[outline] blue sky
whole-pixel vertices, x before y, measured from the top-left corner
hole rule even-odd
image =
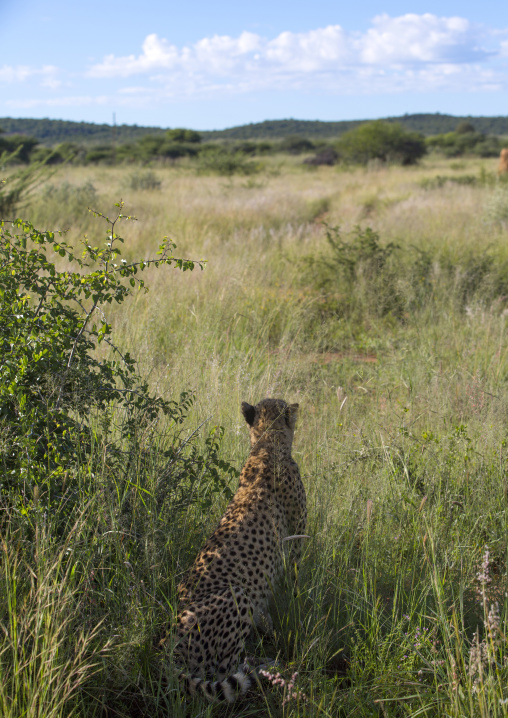
[[[212,129],[271,119],[293,118],[332,120],[370,118],[419,112],[484,115],[508,114],[508,0],[446,0],[362,2],[264,0],[248,3],[229,0],[164,0],[88,1],[84,4],[58,0],[0,0],[0,116],[35,117],[111,122],[114,111],[118,123]]]

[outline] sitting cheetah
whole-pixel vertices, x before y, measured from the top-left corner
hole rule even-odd
[[[177,623],[177,658],[185,664],[187,671],[179,676],[191,696],[198,692],[211,699],[216,697],[232,702],[238,693],[245,693],[253,683],[252,673],[246,666],[238,669],[241,651],[253,624],[264,630],[272,626],[267,610],[271,587],[281,575],[283,568],[283,541],[285,537],[303,534],[306,523],[306,496],[297,465],[290,455],[299,404],[287,405],[283,400],[265,399],[255,406],[242,402],[242,412],[250,428],[251,451],[240,475],[239,487],[215,531],[207,541],[178,588],[180,602]],[[299,559],[301,541],[297,539],[284,543],[293,562]]]

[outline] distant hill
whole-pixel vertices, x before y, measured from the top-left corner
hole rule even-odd
[[[291,135],[301,135],[309,138],[322,139],[336,137],[366,122],[368,120],[339,121],[335,122],[312,121],[288,119],[268,121],[235,127],[219,131],[202,132],[203,139],[226,139],[237,140],[260,139],[272,140],[281,139]],[[472,123],[476,130],[485,134],[508,135],[508,116],[490,117],[467,117],[437,114],[417,114],[383,118],[386,121],[399,123],[409,130],[414,130],[422,133],[427,136],[449,132],[453,131],[460,122],[465,120]]]
[[[157,135],[165,132],[165,128],[130,125],[119,125],[115,127],[110,125],[45,119],[26,119],[0,118],[0,126],[7,134],[21,134],[34,137],[43,145],[52,146],[65,141],[70,141],[85,145],[110,144],[114,140],[119,143],[124,143],[137,140],[146,135]],[[298,135],[314,139],[326,139],[336,137],[366,121],[362,120],[328,122],[287,119],[285,120],[270,120],[217,131],[204,131],[200,133],[204,140],[280,140],[292,135]],[[384,118],[388,122],[398,122],[407,129],[419,131],[428,136],[453,131],[458,123],[464,120],[472,123],[477,131],[487,134],[500,135],[508,135],[508,116],[490,117],[455,116],[436,113],[434,114],[416,114]]]
[[[118,143],[123,143],[137,140],[144,136],[164,133],[165,130],[157,127],[146,127],[134,125],[119,125],[114,127],[110,125],[47,119],[26,119],[0,118],[0,128],[9,134],[21,134],[37,138],[41,144],[49,146],[69,141],[81,144],[98,144],[103,143],[110,144],[114,138]]]

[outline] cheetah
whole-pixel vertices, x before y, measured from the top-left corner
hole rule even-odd
[[[264,399],[254,407],[243,401],[241,409],[250,431],[250,453],[240,475],[238,490],[228,506],[217,528],[207,541],[178,587],[179,603],[176,656],[185,666],[186,672],[179,675],[181,683],[189,695],[201,694],[210,699],[221,699],[231,702],[250,688],[256,679],[256,671],[244,664],[239,668],[240,656],[246,639],[254,625],[265,632],[271,628],[268,606],[271,588],[283,572],[285,548],[290,562],[294,565],[299,561],[301,541],[297,539],[284,542],[285,538],[304,534],[307,518],[306,495],[297,464],[292,458],[291,451],[299,404],[289,404],[279,399]]]
[[[500,175],[508,172],[508,149],[505,148],[501,150],[498,170],[498,174]]]

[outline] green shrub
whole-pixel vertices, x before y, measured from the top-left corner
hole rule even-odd
[[[390,314],[400,316],[403,309],[403,300],[397,282],[397,260],[398,246],[393,243],[382,246],[378,233],[368,227],[364,229],[358,226],[345,239],[340,228],[325,225],[329,252],[318,257],[309,257],[306,261],[309,267],[313,283],[327,294],[325,309],[343,317],[356,318],[361,322],[368,314],[380,317]]]
[[[508,227],[508,187],[503,183],[497,185],[489,195],[486,201],[484,213],[486,221],[495,224],[499,224],[504,227]]]
[[[447,254],[432,256],[424,249],[412,245],[403,249],[394,243],[382,244],[379,234],[369,227],[358,227],[345,236],[339,227],[325,226],[329,251],[304,258],[302,278],[303,285],[312,286],[321,294],[321,302],[317,305],[322,316],[330,315],[354,323],[358,330],[376,319],[382,319],[392,325],[394,321],[405,323],[410,315],[427,309],[435,301],[441,306],[453,306],[457,312],[466,312],[472,304],[498,306],[500,311],[505,307],[508,294],[508,266],[504,254],[491,251],[464,251],[458,260],[451,260]],[[498,188],[493,194],[489,218],[508,227],[508,192]]]
[[[170,141],[166,141],[161,146],[159,150],[159,156],[164,158],[177,159],[188,156],[189,157],[193,157],[197,155],[201,148],[195,145],[197,144],[177,142]]]
[[[305,159],[303,162],[308,165],[315,166],[325,165],[332,166],[336,163],[338,158],[338,154],[336,150],[332,147],[325,147],[319,151],[316,155]]]
[[[114,147],[110,145],[102,145],[94,148],[88,151],[85,156],[85,162],[97,164],[101,163],[108,164],[113,164],[115,160],[116,156]]]
[[[196,131],[188,129],[180,128],[174,128],[176,129],[171,129],[166,132],[166,138],[172,142],[181,143],[200,143],[202,139],[200,134]]]
[[[47,180],[49,171],[47,165],[44,161],[32,162],[28,167],[19,168],[10,174],[8,180],[0,180],[0,218],[9,216],[13,216],[19,205],[26,200],[40,184],[42,181]],[[10,156],[4,157],[8,161],[18,152],[15,150]]]
[[[466,120],[462,120],[464,121],[459,122],[454,131],[458,134],[465,134],[472,133],[476,132],[474,125],[470,122]]]
[[[35,198],[31,206],[31,210],[40,224],[50,222],[52,217],[59,216],[63,228],[67,228],[88,215],[87,208],[97,206],[99,199],[95,186],[90,181],[80,185],[74,185],[66,181],[59,184],[48,183],[44,185],[39,198]]]
[[[143,172],[135,171],[130,177],[128,184],[129,188],[135,191],[144,190],[152,191],[155,190],[160,190],[162,183],[153,171],[147,171]]]
[[[474,154],[484,158],[493,157],[498,157],[502,148],[502,144],[498,138],[493,136],[486,136],[476,144],[474,148]]]
[[[83,147],[73,142],[68,141],[58,144],[54,149],[67,161],[77,158],[83,159],[84,155],[84,151]]]
[[[188,141],[189,142],[176,141],[162,135],[149,135],[142,138],[137,143],[128,143],[117,148],[116,155],[118,160],[147,162],[163,158],[176,159],[187,156],[194,156],[199,152],[199,147],[196,142]]]
[[[470,130],[466,132],[451,132],[426,138],[425,142],[429,149],[435,150],[448,157],[457,157],[465,155],[472,155],[484,157],[493,157],[498,156],[501,148],[501,144],[498,138],[493,136],[487,136],[481,133]]]
[[[236,142],[233,146],[233,151],[247,155],[253,156],[258,155],[264,155],[269,154],[273,151],[274,147],[272,143],[260,141],[260,142],[245,140],[247,141]]]
[[[291,135],[280,142],[279,147],[279,151],[286,152],[290,154],[300,154],[313,151],[315,147],[314,143],[307,138],[296,135]]]
[[[225,486],[222,476],[231,474],[233,468],[218,459],[217,444],[222,433],[210,437],[203,452],[198,452],[192,441],[182,445],[179,430],[192,402],[192,395],[184,394],[175,402],[150,393],[147,382],[137,373],[135,360],[113,343],[104,310],[110,303],[122,304],[133,289],[147,290],[140,275],[146,267],[164,264],[186,271],[195,268],[195,261],[173,257],[174,246],[166,237],[155,259],[129,262],[120,259],[118,224],[127,219],[119,202],[114,220],[94,212],[107,223],[106,241],[102,247],[93,246],[85,239],[83,257],[53,232],[41,232],[28,222],[21,220],[0,223],[0,357],[0,496],[3,503],[29,519],[36,506],[67,516],[82,497],[82,478],[92,471],[97,460],[104,463],[95,447],[102,445],[108,456],[106,473],[128,480],[132,471],[139,478],[143,466],[158,466],[158,475],[165,488],[165,500],[177,501],[180,481],[188,487],[203,484],[203,473],[207,473],[207,484],[194,493],[197,501],[212,486],[221,491]],[[173,432],[165,447],[151,439],[163,418]],[[58,269],[51,256],[69,261],[69,270]],[[111,356],[97,354],[97,347],[104,342],[110,345]]]
[[[35,147],[39,144],[38,140],[32,137],[27,137],[23,135],[12,135],[5,137],[0,137],[0,164],[6,164],[27,163],[31,160],[31,155]]]
[[[438,175],[431,178],[424,178],[419,184],[425,189],[437,189],[442,188],[446,183],[470,186],[476,186],[479,182],[479,178],[474,175],[444,176]]]
[[[41,161],[48,165],[61,164],[64,160],[63,156],[57,151],[50,148],[44,147],[38,147],[32,152],[31,156],[31,160],[36,162]]]
[[[161,135],[162,136],[147,135],[138,140],[137,144],[141,152],[148,157],[159,155],[161,146],[165,143],[165,138]]]
[[[392,162],[404,165],[415,164],[426,152],[425,140],[422,135],[416,132],[406,131],[400,124],[378,121],[365,123],[341,136],[336,146],[340,157],[347,162],[366,164],[372,160],[380,160],[384,162]]]
[[[223,176],[231,176],[236,174],[243,175],[251,175],[260,171],[260,167],[257,163],[247,160],[243,153],[231,152],[225,148],[216,146],[212,146],[205,151],[200,152],[196,165],[197,172],[205,174],[215,174]]]

